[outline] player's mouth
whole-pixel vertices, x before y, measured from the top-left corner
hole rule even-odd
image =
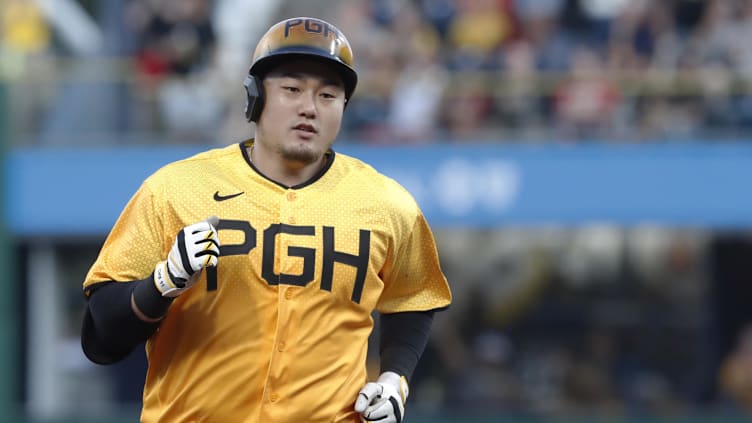
[[[292,129],[296,131],[301,137],[306,138],[311,138],[318,133],[317,129],[312,125],[305,123],[296,124]]]

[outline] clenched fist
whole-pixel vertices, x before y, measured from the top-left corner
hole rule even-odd
[[[202,268],[216,266],[218,261],[220,244],[215,226],[219,223],[219,219],[215,216],[211,216],[205,220],[185,227],[179,232],[166,260],[159,262],[156,266],[154,273],[154,281],[157,288],[164,297],[176,297],[194,285]]]

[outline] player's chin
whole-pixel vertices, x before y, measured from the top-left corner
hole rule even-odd
[[[291,148],[288,148],[284,153],[284,157],[286,160],[308,164],[316,162],[320,158],[323,153],[313,144],[301,143]]]

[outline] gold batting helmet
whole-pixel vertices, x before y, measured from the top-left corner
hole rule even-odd
[[[319,19],[307,17],[298,17],[284,20],[273,25],[262,37],[257,45],[253,57],[253,62],[244,83],[247,95],[245,114],[248,121],[257,122],[263,108],[263,91],[261,82],[266,73],[283,60],[298,57],[315,58],[332,64],[343,80],[345,89],[345,97],[348,101],[357,84],[357,74],[354,68],[354,62],[352,49],[348,41],[342,32],[330,23]]]

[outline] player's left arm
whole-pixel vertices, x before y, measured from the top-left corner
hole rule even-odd
[[[441,269],[432,231],[416,204],[413,210],[402,214],[402,231],[397,231],[396,242],[397,250],[391,261],[387,262],[381,274],[385,286],[376,309],[380,312],[380,350],[381,374],[375,382],[368,383],[361,389],[355,404],[355,410],[365,422],[377,421],[381,423],[400,423],[404,416],[404,406],[409,393],[408,382],[427,344],[435,311],[445,309],[451,302],[451,292]]]
[[[361,389],[355,404],[355,411],[361,414],[362,420],[366,422],[377,421],[381,423],[401,423],[405,413],[405,405],[409,392],[409,381],[427,344],[433,319],[434,310],[425,311],[382,314],[380,318],[380,351],[381,373],[377,381],[368,383]]]

